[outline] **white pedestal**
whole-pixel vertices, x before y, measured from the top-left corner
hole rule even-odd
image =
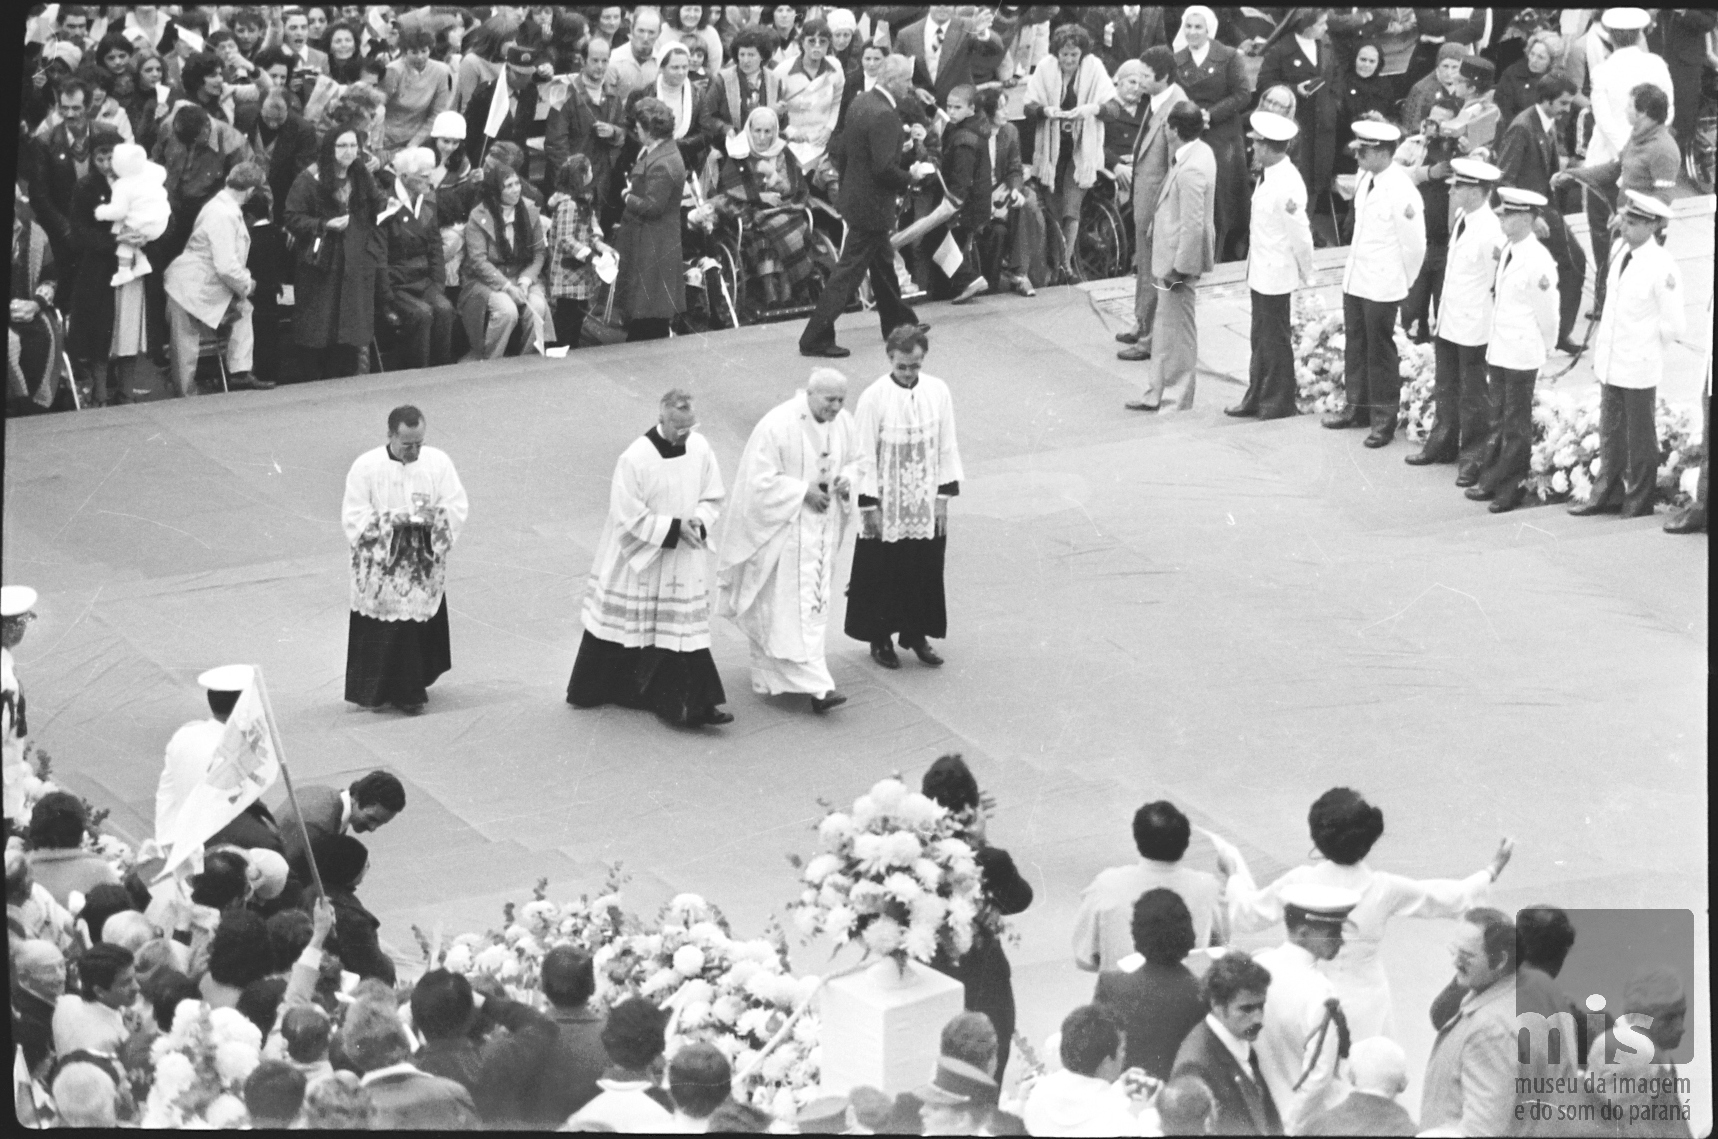
[[[926,1083],[934,1073],[943,1025],[964,1010],[964,985],[925,965],[911,962],[902,978],[891,960],[885,960],[865,971],[834,980],[824,988],[821,999],[822,1043],[822,1085],[840,1094],[865,1084],[893,1096]]]

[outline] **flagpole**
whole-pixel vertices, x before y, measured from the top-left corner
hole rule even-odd
[[[322,897],[327,898],[327,894],[322,882],[302,812],[299,806],[290,772],[284,756],[283,743],[264,681],[262,669],[259,665],[253,667],[253,673],[277,760],[303,843],[315,888]]]

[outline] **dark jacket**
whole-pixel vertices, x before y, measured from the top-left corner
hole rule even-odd
[[[1171,1073],[1171,1079],[1186,1075],[1200,1078],[1210,1091],[1214,1102],[1214,1116],[1210,1123],[1210,1133],[1224,1135],[1279,1135],[1285,1132],[1269,1089],[1262,1080],[1244,1071],[1210,1027],[1202,1021],[1190,1031],[1177,1052]]]
[[[700,130],[700,103],[694,91],[692,108],[693,120],[685,135],[674,142],[686,171],[696,173],[702,170],[710,145]],[[641,149],[633,132],[636,125],[636,107],[644,98],[655,98],[655,85],[651,84],[633,91],[625,101],[623,115],[626,133],[631,142],[622,149],[620,156],[622,163],[635,164]]]
[[[343,806],[340,789],[322,785],[306,785],[296,788],[296,800],[303,813],[303,831],[308,832],[310,842],[314,844],[318,838],[341,833]],[[298,814],[290,799],[281,805],[277,819],[277,826],[283,843],[283,853],[295,878],[307,883],[311,881],[307,851],[302,837]]]
[[[548,1014],[557,1027],[557,1033],[544,1060],[542,1074],[534,1097],[527,1101],[527,1122],[542,1126],[557,1126],[595,1097],[599,1090],[596,1081],[611,1064],[601,1040],[601,1033],[606,1022],[604,1015],[588,1007],[570,1008],[551,1007]]]
[[[470,1092],[475,1108],[486,1124],[525,1122],[524,1107],[533,1098],[557,1033],[553,1020],[520,1002],[490,997],[482,1006],[479,1029],[490,1028],[490,1036],[480,1044],[469,1036],[428,1042],[411,1060],[421,1071],[458,1082]],[[564,1115],[553,1122],[557,1126],[566,1120]]]
[[[22,1049],[27,1070],[34,1072],[40,1064],[54,1052],[52,1026],[54,1004],[14,985],[12,989],[12,1039]]]
[[[111,185],[103,175],[93,170],[78,183],[70,201],[71,243],[82,271],[74,277],[69,296],[59,298],[70,319],[67,348],[76,360],[103,361],[111,354],[114,290],[109,281],[117,270],[116,249],[111,223],[94,218],[94,208],[111,200]]]
[[[1498,149],[1496,163],[1503,173],[1501,184],[1535,192],[1551,198],[1550,177],[1559,170],[1555,139],[1543,129],[1536,104],[1519,113],[1505,130]]]
[[[1012,190],[1020,190],[1024,183],[1024,169],[1021,158],[1019,130],[1013,122],[999,123],[996,137],[996,151],[992,174],[993,186],[1007,185]]]
[[[889,231],[895,227],[899,196],[911,184],[907,170],[902,164],[903,120],[885,93],[875,89],[858,96],[849,108],[847,122],[838,146],[832,145],[831,154],[840,174],[837,208],[847,223],[860,229]]]
[[[208,848],[224,844],[237,846],[247,850],[261,848],[286,856],[278,825],[271,811],[259,800],[254,802],[219,831],[204,842]]]
[[[944,180],[948,193],[962,203],[953,222],[958,228],[969,231],[982,227],[989,218],[993,175],[987,141],[973,125],[970,118],[949,128],[943,137]]]
[[[1309,1116],[1302,1127],[1301,1134],[1323,1136],[1412,1136],[1418,1133],[1414,1120],[1402,1106],[1393,1100],[1371,1093],[1354,1090],[1340,1103]]]
[[[390,290],[396,299],[403,295],[421,298],[446,287],[444,252],[435,196],[427,193],[418,205],[418,214],[414,217],[403,207],[392,214],[380,227],[388,251],[387,272]]]
[[[941,50],[938,71],[933,81],[926,62],[926,37],[928,29],[928,17],[902,28],[894,37],[894,51],[914,58],[913,85],[918,89],[931,92],[939,106],[945,105],[949,93],[957,86],[975,84],[974,69],[993,68],[1005,51],[1001,38],[994,31],[982,41],[972,35],[968,21],[956,15],[949,23]]]
[[[530,153],[526,143],[530,137],[545,137],[546,122],[539,122],[535,117],[538,95],[536,82],[528,82],[517,94],[517,105],[503,120],[494,139],[513,142]],[[500,77],[476,89],[465,108],[467,155],[474,165],[480,164],[489,139],[483,132],[498,86],[505,88],[505,69]]]
[[[1525,59],[1514,62],[1501,72],[1494,88],[1494,101],[1498,109],[1501,123],[1510,125],[1520,112],[1534,105],[1536,101],[1535,85],[1540,77],[1531,72]]]
[[[37,210],[38,223],[42,224],[41,204],[45,201],[52,204],[51,212],[56,220],[42,226],[52,241],[56,241],[56,256],[71,252],[59,243],[67,237],[69,229],[60,203],[70,202],[79,179],[76,157],[62,125],[53,129],[43,145],[42,155],[44,160],[45,184],[49,195],[45,198],[39,198],[33,193],[30,200]],[[88,155],[86,146],[85,160],[87,165]],[[93,165],[85,173],[93,172]]]
[[[971,950],[956,963],[941,956],[931,962],[934,967],[964,983],[966,1010],[985,1013],[996,1030],[999,1044],[996,1074],[999,1079],[1004,1074],[1015,1025],[1015,1005],[1010,964],[1000,940],[986,932],[976,931]],[[1001,848],[975,843],[985,902],[1003,916],[1015,915],[1030,906],[1034,895],[1031,885],[1020,875],[1010,855]]]
[[[749,114],[759,105],[774,107],[781,102],[780,77],[766,65],[760,69],[761,85],[755,94],[741,81],[736,65],[731,64],[712,76],[698,109],[695,129],[709,147],[723,148],[730,131],[743,131]],[[629,123],[632,98],[629,98]]]
[[[674,317],[686,308],[680,208],[687,173],[678,148],[658,144],[638,159],[633,168],[630,191],[625,195],[623,219],[614,244],[621,259],[615,287],[616,304],[627,319]]]
[[[376,1108],[374,1127],[379,1130],[474,1130],[479,1123],[470,1094],[456,1082],[407,1067],[372,1080],[366,1080],[365,1085]]]
[[[339,345],[361,349],[368,346],[374,334],[375,304],[378,279],[386,263],[386,247],[375,226],[379,203],[352,201],[344,208],[324,198],[314,165],[296,178],[287,199],[285,226],[295,241],[294,340],[301,348],[320,349]],[[326,230],[325,222],[343,213],[351,219],[343,232]]]
[[[284,217],[286,199],[296,178],[316,160],[317,148],[316,131],[295,111],[289,111],[288,116],[276,133],[272,146],[267,146],[261,136],[263,128],[259,117],[257,126],[249,133],[249,143],[256,161],[265,165],[268,174],[267,181],[273,200],[273,219],[279,223]]]
[[[1340,74],[1336,52],[1327,39],[1317,44],[1319,60],[1316,66],[1307,58],[1293,34],[1286,34],[1264,52],[1255,90],[1261,93],[1276,84],[1286,85],[1294,92],[1296,103],[1296,120],[1301,128],[1293,147],[1292,156],[1313,198],[1329,185],[1332,179],[1336,150],[1336,132],[1341,121]],[[1322,84],[1310,97],[1300,94],[1299,83],[1317,81]]]
[[[617,158],[626,141],[624,126],[625,115],[620,96],[605,87],[603,101],[593,105],[580,82],[574,81],[564,106],[549,113],[545,133],[545,151],[551,170],[558,170],[571,154],[582,153],[590,160],[594,184],[600,194],[610,183]],[[593,129],[599,121],[624,128],[612,138],[604,139]]]
[[[335,912],[335,924],[327,946],[339,959],[344,969],[363,978],[376,977],[391,987],[396,982],[396,971],[392,959],[381,949],[378,936],[379,920],[366,909],[349,888],[329,887],[327,894]],[[304,892],[304,907],[307,912],[312,910],[318,892],[312,888]]]
[[[1139,1067],[1158,1080],[1168,1080],[1180,1045],[1194,1026],[1200,1023],[1208,1011],[1197,981],[1186,966],[1143,963],[1135,972],[1107,971],[1099,975],[1093,1002],[1108,1009],[1126,1033],[1126,1068]]]
[[[1122,62],[1142,57],[1144,51],[1151,46],[1168,46],[1170,39],[1165,24],[1164,11],[1161,7],[1141,5],[1136,20],[1128,21],[1119,6],[1102,6],[1083,10],[1080,22],[1092,37],[1094,49],[1112,76]],[[1111,42],[1105,46],[1105,27],[1112,28]]]

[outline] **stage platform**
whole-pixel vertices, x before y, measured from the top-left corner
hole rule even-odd
[[[362,888],[390,944],[410,955],[410,926],[483,929],[545,876],[553,896],[597,887],[604,859],[624,862],[640,912],[688,889],[720,903],[741,932],[755,932],[797,892],[786,853],[811,851],[819,797],[844,802],[895,770],[914,781],[939,753],[961,751],[1000,806],[989,828],[1037,889],[1011,952],[1023,1028],[1040,1040],[1092,986],[1072,965],[1068,939],[1080,891],[1098,869],[1134,858],[1128,822],[1140,802],[1165,796],[1242,847],[1263,879],[1307,858],[1306,807],[1333,784],[1363,789],[1389,820],[1371,865],[1412,875],[1460,876],[1484,865],[1502,834],[1520,840],[1496,903],[1706,908],[1708,542],[1662,534],[1658,519],[1572,519],[1559,507],[1492,516],[1453,487],[1450,467],[1407,468],[1403,441],[1377,452],[1306,417],[1263,424],[1221,416],[1240,388],[1205,378],[1192,413],[1127,413],[1144,372],[1114,359],[1114,329],[1087,291],[1060,289],[920,310],[934,325],[926,368],[952,385],[967,476],[951,514],[947,667],[880,671],[861,645],[831,633],[831,667],[850,704],[816,717],[803,699],[753,696],[741,634],[717,620],[713,646],[737,721],[725,730],[672,731],[642,712],[571,709],[563,694],[580,635],[579,607],[618,452],[652,423],[661,391],[686,385],[727,477],[754,422],[806,379],[793,325],[579,351],[563,361],[510,360],[7,422],[3,577],[41,591],[40,617],[17,654],[35,735],[64,784],[113,809],[115,832],[144,835],[167,737],[205,710],[197,672],[241,660],[263,665],[299,781],[338,783],[384,765],[407,783],[408,810],[370,840],[374,869]],[[342,703],[348,553],[338,520],[343,479],[355,455],[384,441],[387,410],[408,401],[428,413],[428,442],[449,452],[470,492],[471,514],[448,575],[454,663],[420,718],[370,714]],[[1384,947],[1416,1081],[1431,1043],[1423,1009],[1448,977],[1448,923],[1400,921]],[[887,370],[874,318],[852,314],[839,325],[854,393]]]

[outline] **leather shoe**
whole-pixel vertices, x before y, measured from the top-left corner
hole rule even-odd
[[[815,348],[800,348],[800,355],[807,357],[836,358],[844,358],[850,355],[850,349],[831,343]]]
[[[1464,493],[1466,498],[1473,501],[1485,501],[1493,498],[1493,492],[1488,490],[1481,486],[1475,485],[1467,489]]]
[[[1682,534],[1703,532],[1708,528],[1705,508],[1690,507],[1673,516],[1663,527],[1665,533]]]
[[[1117,352],[1117,358],[1126,361],[1149,361],[1152,357],[1151,349],[1136,343]]]
[[[1120,343],[1130,345],[1135,344],[1139,338],[1139,333],[1136,331],[1123,331],[1115,334],[1115,340]]]
[[[1394,433],[1390,431],[1373,430],[1363,441],[1365,446],[1372,449],[1382,448],[1392,442]]]
[[[811,701],[812,710],[817,713],[822,713],[847,702],[848,697],[832,689],[827,695],[820,697],[813,697]]]
[[[1258,417],[1259,413],[1256,408],[1250,408],[1240,405],[1223,409],[1226,416],[1239,418],[1252,417]]]
[[[395,702],[393,706],[402,712],[408,715],[419,715],[424,711],[426,704],[423,700],[415,703],[405,703]]]
[[[1409,465],[1420,466],[1452,462],[1453,459],[1443,457],[1423,449],[1418,452],[1404,457],[1404,461]]]
[[[1160,409],[1161,403],[1153,404],[1148,404],[1141,401],[1129,401],[1124,405],[1126,409],[1135,411],[1156,412]]]
[[[1618,513],[1622,510],[1620,504],[1612,504],[1602,501],[1595,501],[1571,507],[1568,512],[1571,516],[1580,517],[1611,513]]]
[[[922,664],[931,667],[939,667],[944,663],[944,659],[931,648],[927,641],[922,640],[910,647]]]
[[[1569,339],[1559,340],[1554,351],[1572,356],[1581,354],[1585,349],[1580,345],[1576,344]]]
[[[733,722],[735,718],[733,714],[713,706],[703,717],[699,723],[704,726],[721,726]]]
[[[1509,512],[1516,508],[1520,503],[1522,494],[1518,492],[1507,497],[1496,498],[1489,504],[1488,511],[1494,514],[1499,514]]]
[[[1478,473],[1470,470],[1460,470],[1453,484],[1459,488],[1465,488],[1474,486],[1478,481]]]
[[[1362,410],[1349,409],[1341,412],[1329,413],[1321,418],[1321,426],[1330,429],[1343,429],[1369,426],[1369,414]]]
[[[871,656],[878,664],[887,669],[895,670],[900,668],[900,662],[892,644],[888,642],[872,643],[871,650]]]

